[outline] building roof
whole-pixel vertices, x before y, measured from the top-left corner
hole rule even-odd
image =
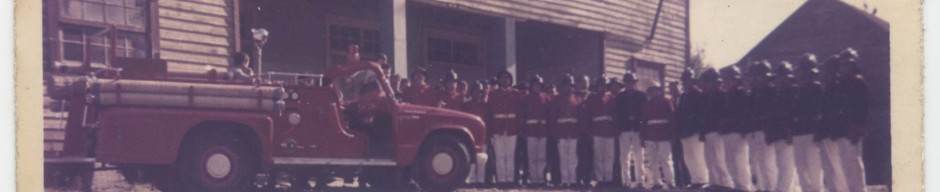
[[[854,6],[840,0],[808,0],[779,25],[744,56],[738,62],[738,64],[744,63],[751,59],[761,59],[780,56],[781,52],[779,46],[797,44],[792,41],[795,39],[804,39],[819,38],[844,35],[857,32],[861,29],[866,30],[863,32],[870,32],[887,34],[889,30],[889,23],[873,14]],[[848,38],[839,38],[830,41],[852,41]],[[813,42],[814,45],[826,44],[823,42]],[[789,53],[799,55],[803,53]]]

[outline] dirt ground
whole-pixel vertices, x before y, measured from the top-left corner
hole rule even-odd
[[[158,190],[148,184],[128,184],[124,179],[117,171],[97,171],[92,186],[92,190],[98,192],[158,192]],[[515,192],[538,191],[553,191],[558,192],[581,191],[622,191],[622,189],[564,189],[542,188],[516,189],[505,189],[488,188],[484,189],[459,189],[458,192]],[[333,191],[337,192],[368,191],[375,191],[373,190],[364,190],[358,187],[356,182],[346,184],[340,181],[337,181],[329,184],[330,188],[323,190],[308,190],[311,191]],[[890,191],[883,185],[874,185],[868,187],[870,192],[885,192]],[[70,192],[75,190],[53,189],[46,189],[47,192]],[[288,191],[290,190],[278,190],[278,192]],[[671,190],[674,191],[688,191],[686,190]]]

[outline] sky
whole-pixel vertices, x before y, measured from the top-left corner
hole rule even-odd
[[[743,56],[807,0],[691,0],[690,20],[691,30],[690,28],[693,55],[699,50],[703,50],[703,58],[705,63],[714,67],[723,67],[738,61]],[[862,9],[866,3],[869,11],[891,1],[885,0],[842,0]]]

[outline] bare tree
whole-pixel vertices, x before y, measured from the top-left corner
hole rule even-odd
[[[705,63],[704,58],[705,60],[705,50],[701,48],[700,48],[696,50],[692,54],[687,64],[686,65],[687,68],[690,68],[696,72],[696,74],[700,73],[709,67],[711,67],[710,65]]]

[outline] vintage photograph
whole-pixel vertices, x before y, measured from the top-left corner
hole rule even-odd
[[[891,24],[878,12],[891,1],[861,0],[424,0],[41,0],[41,16],[41,76],[30,77],[42,84],[42,183],[45,191],[299,191],[677,191],[870,192],[892,191],[894,183],[892,147],[892,51]]]

